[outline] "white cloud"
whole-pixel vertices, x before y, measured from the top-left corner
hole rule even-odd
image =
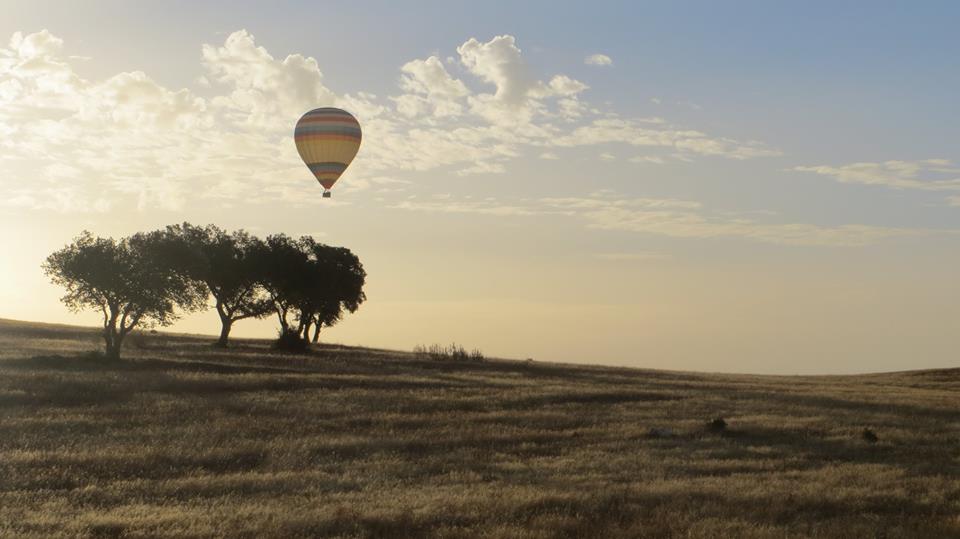
[[[550,80],[549,87],[550,90],[549,95],[569,97],[574,96],[588,89],[587,85],[581,82],[563,75],[556,75]]]
[[[337,104],[336,95],[322,84],[323,76],[315,59],[297,54],[289,55],[281,61],[276,60],[265,48],[255,44],[254,37],[245,30],[230,33],[223,46],[203,45],[202,49],[203,63],[207,70],[209,79],[227,85],[229,93],[215,98],[214,102],[234,117],[252,126],[271,128],[289,127],[290,119],[299,117],[304,111],[317,106],[327,106]]]
[[[677,209],[682,210],[698,210],[702,208],[702,204],[696,201],[668,198],[620,198],[608,191],[601,191],[582,198],[569,197],[565,198],[544,198],[540,201],[548,207],[560,209],[591,210],[598,210],[612,208],[626,208],[632,210],[638,209],[651,210]]]
[[[960,190],[960,170],[947,159],[930,159],[917,161],[902,161],[894,160],[882,162],[862,162],[836,166],[821,165],[817,166],[794,166],[793,171],[808,172],[832,178],[842,183],[858,184],[880,186],[896,189],[911,189],[933,191],[945,191]]]
[[[613,64],[612,60],[608,55],[596,53],[585,58],[584,63],[588,65],[603,66],[608,66]]]
[[[483,80],[494,85],[496,89],[492,97],[494,101],[513,106],[518,106],[524,104],[532,90],[536,88],[537,82],[523,58],[513,36],[503,35],[494,38],[486,43],[482,43],[473,37],[457,48],[462,63],[469,71]]]
[[[635,156],[628,159],[629,162],[634,163],[666,164],[666,160],[661,157],[655,156]]]
[[[471,93],[462,81],[451,76],[439,58],[434,55],[424,60],[413,60],[402,66],[401,88],[408,93],[394,98],[399,112],[408,117],[414,117],[429,111],[433,115],[438,117],[459,116],[463,110],[462,99]]]
[[[103,209],[105,199],[114,204],[146,208],[179,209],[191,197],[239,197],[264,191],[251,185],[295,163],[296,153],[286,144],[279,146],[270,125],[280,128],[276,115],[302,109],[294,90],[281,88],[268,80],[275,76],[288,81],[297,77],[282,71],[305,71],[295,58],[276,62],[263,49],[253,46],[252,38],[244,31],[231,35],[223,48],[205,47],[205,64],[212,79],[229,89],[208,101],[187,89],[172,90],[162,86],[141,71],[122,72],[101,81],[87,81],[78,76],[68,62],[59,56],[62,42],[44,31],[24,37],[15,36],[0,65],[0,69],[0,131],[17,134],[0,142],[0,150],[16,155],[16,159],[0,161],[1,188],[30,190],[17,196],[21,206],[32,200],[34,208],[81,212],[87,206]],[[231,191],[217,191],[231,177]],[[69,173],[70,188],[63,186]],[[289,132],[289,125],[284,124],[281,131]]]
[[[0,201],[0,207],[15,208],[24,208],[34,210],[47,210],[64,213],[103,213],[109,211],[113,205],[105,198],[92,196],[69,184],[53,186],[45,186],[39,189],[12,189],[4,200]]]
[[[62,48],[63,43],[62,39],[52,35],[48,30],[44,29],[43,30],[26,36],[21,32],[15,32],[12,36],[10,42],[10,48],[16,52],[19,58],[24,59],[46,57],[59,53]]]
[[[424,60],[413,60],[404,65],[401,69],[404,75],[402,79],[401,87],[406,90],[417,93],[440,96],[454,99],[464,97],[470,93],[463,82],[452,77],[437,56],[431,56]]]
[[[582,98],[589,85],[560,73],[542,79],[525,60],[513,36],[499,36],[485,42],[470,38],[457,48],[458,59],[443,61],[437,56],[411,60],[399,68],[398,93],[382,99],[369,92],[342,93],[329,87],[316,59],[301,54],[274,56],[245,30],[234,31],[219,45],[201,45],[203,74],[195,82],[198,89],[165,87],[141,71],[120,72],[100,80],[85,80],[75,72],[63,41],[45,30],[32,34],[15,33],[7,48],[0,47],[0,200],[12,205],[80,212],[83,206],[104,207],[103,201],[143,208],[180,209],[196,200],[214,199],[224,204],[284,201],[304,205],[302,186],[311,184],[289,139],[293,123],[305,110],[330,104],[348,109],[361,120],[365,141],[348,174],[350,189],[389,193],[415,184],[383,183],[383,177],[404,181],[407,172],[446,169],[457,175],[506,173],[509,162],[535,149],[543,159],[556,158],[555,147],[621,145],[665,147],[682,159],[702,154],[738,159],[777,154],[759,143],[736,141],[670,125],[660,118],[624,119],[614,112],[595,109]],[[460,65],[465,77],[455,77],[449,68]]]
[[[526,216],[541,215],[541,211],[521,205],[515,205],[501,204],[494,201],[427,201],[405,200],[391,206],[392,208],[397,209],[416,211],[422,211],[434,213],[464,213],[497,216]]]
[[[478,174],[501,174],[507,171],[505,167],[502,163],[481,162],[474,165],[457,171],[457,175],[464,176]]]
[[[461,64],[471,73],[482,81],[494,85],[494,93],[474,93],[467,98],[472,112],[492,124],[508,126],[531,123],[539,116],[547,115],[548,107],[543,100],[557,97],[573,99],[588,88],[586,84],[564,75],[556,75],[546,83],[537,79],[532,69],[526,62],[513,36],[503,35],[484,43],[472,37],[457,48]],[[574,107],[567,103],[566,110],[568,114]]]
[[[804,223],[762,223],[749,219],[713,215],[705,211],[700,203],[673,199],[623,199],[607,196],[579,199],[543,199],[549,207],[557,209],[573,209],[575,215],[585,221],[589,228],[605,230],[620,230],[661,235],[680,238],[741,238],[767,243],[797,245],[826,246],[853,246],[870,244],[884,238],[925,233],[929,231],[876,227],[856,224],[828,227]]]
[[[497,201],[460,201],[452,199],[426,202],[407,201],[393,206],[398,209],[444,213],[468,213],[504,216],[545,216],[550,215],[578,219],[590,229],[633,232],[679,238],[703,239],[718,238],[735,238],[771,244],[814,246],[860,246],[874,243],[887,238],[949,232],[944,231],[880,227],[858,224],[824,226],[806,223],[764,223],[726,212],[710,212],[699,202],[679,199],[621,198],[609,192],[597,192],[581,198],[546,198],[514,204]]]
[[[647,146],[673,148],[681,155],[692,154],[723,157],[737,160],[780,155],[778,150],[768,148],[761,143],[754,141],[741,141],[725,138],[712,138],[699,131],[673,128],[664,124],[660,118],[631,120],[619,118],[601,118],[593,120],[590,124],[577,127],[570,134],[556,138],[553,143],[558,146],[572,146],[620,143],[636,146]]]
[[[580,118],[590,111],[588,106],[576,97],[559,99],[557,103],[559,107],[559,113],[566,121],[571,122]]]

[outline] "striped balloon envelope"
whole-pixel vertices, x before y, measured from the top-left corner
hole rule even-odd
[[[347,112],[338,108],[326,107],[312,110],[303,115],[296,124],[294,136],[298,153],[319,182],[325,189],[323,196],[329,198],[331,189],[357,154],[362,138],[360,125],[354,116]]]

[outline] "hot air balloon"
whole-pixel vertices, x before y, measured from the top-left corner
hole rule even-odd
[[[294,136],[298,153],[324,189],[323,198],[330,198],[330,190],[357,154],[362,138],[360,125],[354,116],[347,112],[338,108],[326,107],[312,110],[303,115],[296,124]]]

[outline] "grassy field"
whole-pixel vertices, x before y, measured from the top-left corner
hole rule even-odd
[[[855,376],[785,377],[686,373],[508,361],[458,362],[424,359],[402,352],[321,345],[306,357],[273,354],[265,341],[240,341],[226,351],[210,347],[211,338],[157,334],[131,338],[123,364],[107,365],[84,354],[99,345],[94,330],[3,321],[0,325],[0,537],[318,537],[960,537],[960,369]],[[710,429],[704,424],[715,417],[725,417],[727,429]],[[864,428],[877,434],[875,443],[863,438]]]

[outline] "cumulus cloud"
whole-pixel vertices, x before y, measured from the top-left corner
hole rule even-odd
[[[18,57],[22,59],[48,57],[59,52],[62,48],[63,43],[62,39],[52,35],[48,30],[44,29],[40,31],[26,36],[21,32],[15,32],[12,36],[10,42],[10,49],[16,51]]]
[[[547,115],[549,108],[544,100],[557,97],[573,99],[589,87],[585,84],[562,74],[555,75],[547,82],[538,79],[533,70],[526,62],[513,36],[503,35],[484,43],[472,37],[457,48],[461,64],[479,80],[495,87],[493,92],[474,92],[467,98],[472,113],[495,125],[506,125],[527,124],[534,121],[537,117]]]
[[[463,109],[462,99],[471,93],[462,81],[451,76],[442,62],[437,56],[431,56],[424,60],[413,60],[402,66],[401,88],[407,92],[399,97],[393,98],[400,113],[408,117],[415,117],[427,112],[437,117],[460,116]]]
[[[102,210],[106,205],[179,210],[191,199],[243,200],[249,199],[301,201],[301,197],[275,176],[298,170],[297,155],[289,141],[290,121],[313,105],[340,103],[351,96],[336,96],[324,86],[316,60],[296,54],[276,60],[245,31],[233,32],[221,46],[202,46],[204,77],[215,91],[213,97],[202,98],[189,89],[168,89],[140,71],[122,72],[96,82],[82,79],[62,54],[63,42],[46,31],[28,35],[15,34],[8,49],[0,49],[0,130],[5,134],[0,150],[16,158],[0,160],[0,189],[7,190],[6,205],[75,212],[88,207]]]
[[[588,65],[601,66],[608,66],[613,64],[612,60],[608,55],[602,54],[596,53],[598,54],[593,54],[585,58],[584,63]]]
[[[214,103],[224,109],[235,118],[247,124],[261,128],[289,127],[290,118],[295,118],[311,107],[337,104],[336,96],[322,82],[323,76],[315,59],[292,53],[282,60],[275,59],[264,47],[256,45],[254,37],[244,29],[231,34],[222,46],[202,45],[203,66],[208,70],[207,76],[210,80],[224,84],[229,88],[228,94],[214,97]]]
[[[548,85],[549,91],[547,95],[563,96],[565,97],[574,96],[588,89],[587,85],[581,82],[563,75],[555,75],[550,81]]]
[[[290,138],[292,124],[305,111],[318,106],[342,106],[357,115],[364,129],[364,143],[349,173],[351,189],[389,193],[410,188],[410,183],[384,183],[384,177],[404,182],[409,171],[446,170],[456,175],[505,173],[511,161],[533,149],[547,160],[566,147],[616,145],[665,147],[682,159],[704,156],[744,159],[778,154],[760,143],[735,141],[672,125],[662,119],[628,118],[592,107],[584,98],[590,86],[562,73],[541,76],[525,59],[514,36],[498,36],[486,41],[470,38],[456,48],[458,57],[413,59],[400,66],[396,91],[382,98],[365,90],[348,93],[332,88],[315,58],[299,54],[275,56],[243,29],[232,33],[221,43],[200,46],[203,72],[196,83],[198,89],[165,87],[141,71],[120,72],[100,80],[85,80],[73,69],[67,43],[45,30],[30,34],[16,33],[0,53],[0,204],[71,211],[115,205],[176,210],[196,200],[213,199],[223,204],[284,201],[303,205],[304,172]]]
[[[537,81],[524,60],[513,36],[505,35],[496,37],[484,44],[473,37],[457,48],[462,63],[470,72],[495,86],[495,93],[491,96],[494,101],[509,105],[521,105],[528,99],[529,95],[537,86]]]

